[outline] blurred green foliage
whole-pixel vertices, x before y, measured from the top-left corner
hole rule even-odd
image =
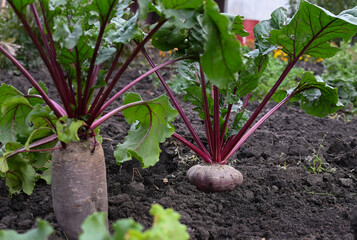
[[[24,29],[20,21],[10,7],[6,7],[0,14],[0,44],[6,48],[12,53],[14,53],[17,59],[28,69],[35,69],[42,65],[42,61],[38,55],[32,42],[30,38]],[[0,69],[7,69],[16,70],[12,63],[2,54],[0,56]],[[30,25],[34,25],[34,22],[29,21]]]
[[[96,212],[92,214],[86,219],[82,225],[83,233],[80,233],[79,240],[186,240],[190,238],[186,226],[180,223],[180,214],[176,212],[171,208],[165,209],[159,204],[153,204],[150,210],[150,213],[153,217],[153,223],[151,228],[145,230],[141,224],[130,218],[118,220],[112,225],[113,235],[108,231],[108,226],[106,220],[105,213],[101,212]],[[47,240],[48,238],[54,231],[53,227],[46,221],[38,219],[37,222],[37,228],[32,229],[24,233],[18,233],[14,230],[0,230],[0,240]]]
[[[332,0],[311,0],[308,2],[310,2],[326,9],[330,11],[335,14],[338,14],[344,10],[352,8],[356,6],[357,6],[357,4],[356,0],[340,0],[336,1]],[[297,10],[299,5],[300,0],[289,0],[290,9],[290,13],[291,17]]]
[[[357,45],[355,44],[341,42],[341,50],[332,58],[326,59],[322,62],[324,66],[324,71],[322,75],[323,79],[330,85],[338,88],[339,97],[341,101],[345,106],[344,111],[349,114],[357,114]]]
[[[259,83],[256,89],[252,92],[251,99],[253,101],[261,101],[267,94],[275,83],[279,78],[281,74],[284,70],[287,64],[284,60],[282,60],[278,57],[273,56],[271,55],[266,69],[263,74],[259,80]],[[303,74],[306,71],[300,67],[294,67],[290,72],[281,85],[280,84],[279,90],[288,90],[296,87],[301,79]]]

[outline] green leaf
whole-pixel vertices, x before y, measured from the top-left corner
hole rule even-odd
[[[50,235],[54,232],[53,228],[48,222],[38,219],[37,220],[37,228],[29,230],[28,232],[21,234],[18,233],[13,230],[0,230],[0,240],[47,240]]]
[[[59,62],[63,65],[65,69],[69,68],[65,65],[71,65],[69,64],[75,63],[79,65],[82,65],[87,59],[91,57],[93,53],[93,49],[89,44],[85,38],[86,37],[81,37],[83,38],[80,38],[77,44],[75,51],[73,51],[69,49],[62,49],[59,55]]]
[[[247,110],[246,109],[242,109],[242,111],[238,112],[235,117],[231,128],[229,130],[225,136],[225,138],[228,138],[235,135],[239,133],[240,129],[242,128],[249,118],[249,114]]]
[[[136,231],[141,232],[145,229],[144,228],[141,224],[136,222],[132,219],[130,218],[128,219],[124,219],[116,221],[113,225],[114,233],[113,238],[116,240],[125,240],[126,233],[131,229]]]
[[[184,94],[186,88],[193,86],[197,84],[196,76],[197,76],[199,70],[199,66],[197,62],[195,62],[188,60],[182,60],[184,61],[180,61],[176,69],[176,74],[174,74],[174,79],[168,82],[168,84],[172,91],[173,91],[178,94]]]
[[[20,95],[17,95],[10,97],[4,101],[1,105],[0,122],[0,141],[4,145],[10,141],[16,141],[16,134],[25,134],[28,130],[29,126],[26,125],[26,118],[28,114],[32,109],[32,107],[28,100],[24,97]]]
[[[110,58],[117,50],[116,48],[110,47],[108,48],[104,48],[99,51],[98,56],[96,59],[95,64],[98,65],[104,62]]]
[[[286,24],[288,20],[287,15],[287,10],[281,7],[281,8],[276,9],[271,15],[271,19],[267,20],[264,20],[260,22],[255,26],[253,30],[256,41],[255,42],[256,49],[258,49],[260,53],[260,54],[265,55],[272,51],[276,49],[277,47],[275,46],[269,41],[270,33],[273,30],[280,29]]]
[[[196,107],[192,109],[198,112],[201,119],[205,119],[204,108],[204,104],[203,99],[201,86],[191,86],[185,89],[186,93],[183,97],[183,101],[189,102],[195,106]],[[207,95],[207,102],[210,116],[213,116],[214,108],[213,110],[214,105],[214,101],[210,94],[210,89],[206,89]]]
[[[18,153],[14,155],[9,155],[16,151],[24,147],[22,144],[13,142],[8,142],[3,148],[0,152],[0,176],[6,181],[6,185],[10,188],[9,189],[10,194],[16,194],[23,190],[26,194],[30,195],[32,192],[35,185],[35,181],[41,178],[45,180],[49,184],[51,180],[50,172],[51,162],[50,163],[51,156],[51,152],[46,150],[47,151],[26,152]],[[32,149],[48,149],[53,148],[57,141],[53,141]]]
[[[336,48],[331,46],[329,42],[337,38],[342,38],[347,41],[357,32],[357,7],[340,13],[339,15],[335,15],[328,11],[322,8],[302,0],[300,4],[298,12],[294,15],[293,19],[285,26],[279,30],[275,30],[271,31],[269,41],[273,44],[282,48],[282,50],[292,58],[298,57],[302,54],[308,54],[315,57],[327,58],[333,56],[339,50]]]
[[[101,212],[95,212],[86,219],[82,225],[83,233],[80,233],[79,240],[128,240],[126,239],[135,240],[156,240],[160,239],[185,240],[190,238],[187,232],[187,227],[179,222],[180,214],[176,213],[173,209],[165,209],[161,206],[155,203],[151,208],[150,213],[154,218],[152,227],[149,229],[143,232],[144,227],[132,219],[124,219],[116,221],[113,225],[114,233],[112,237],[107,229],[106,214]]]
[[[81,127],[85,126],[85,122],[83,120],[73,119],[69,119],[66,117],[61,117],[56,123],[56,130],[58,138],[61,142],[68,143],[74,141],[74,142],[78,142],[81,140],[78,136],[78,131]]]
[[[44,171],[43,172],[41,176],[41,179],[45,180],[45,181],[49,186],[51,183],[51,164],[49,161],[48,164],[46,166],[47,169]]]
[[[28,90],[28,95],[39,95],[39,92],[33,87],[29,89]],[[48,94],[48,89],[45,84],[42,81],[38,82],[38,83],[42,90],[44,90],[45,93]]]
[[[249,33],[244,30],[243,22],[244,18],[243,16],[239,16],[239,15],[235,17],[234,20],[232,28],[232,32],[237,34],[241,36],[242,37],[250,36],[249,35]]]
[[[203,1],[172,1],[163,1],[159,3],[161,9],[166,19],[170,19],[153,35],[152,41],[153,45],[163,51],[166,51],[174,49],[180,53],[198,57],[199,54],[203,53],[204,36],[205,36],[202,26],[200,22],[202,18],[201,14],[203,9],[202,10]]]
[[[173,209],[165,209],[161,206],[157,204],[153,204],[151,208],[150,213],[154,218],[153,227],[142,233],[138,230],[134,229],[130,229],[126,234],[127,239],[155,240],[159,239],[182,240],[189,239],[189,236],[186,230],[188,228],[179,222],[180,214],[176,213]]]
[[[114,18],[113,19],[111,23],[112,27],[108,32],[107,34],[106,41],[117,44],[128,44],[132,39],[140,40],[143,38],[144,34],[139,28],[137,23],[138,17],[138,13],[137,13],[127,21],[127,20],[118,17]]]
[[[0,109],[2,108],[2,104],[9,98],[13,97],[14,96],[22,96],[23,94],[18,90],[14,87],[13,86],[2,83],[0,87]]]
[[[254,58],[247,58],[246,65],[245,63],[245,68],[239,75],[239,79],[236,85],[237,87],[237,91],[235,95],[239,97],[241,97],[245,96],[251,92],[258,86],[259,82],[258,80],[259,80],[266,68],[268,64],[268,59],[267,55],[260,55]]]
[[[33,191],[35,185],[36,177],[36,172],[34,168],[33,168],[28,160],[24,158],[23,154],[20,153],[12,156],[6,159],[8,167],[8,171],[5,173],[1,173],[1,177],[5,178],[6,184],[9,188],[10,195],[19,193],[22,189],[26,194],[30,195]],[[5,150],[6,150],[4,155],[9,152],[16,150],[22,147],[22,145],[18,143],[8,142],[5,146]]]
[[[46,102],[41,98],[31,96],[27,96],[27,98],[33,107],[34,106],[38,104],[43,104]],[[37,90],[33,87],[29,89],[28,90],[28,95],[40,95]],[[38,82],[38,83],[42,89],[47,95],[48,93],[48,89],[42,81]]]
[[[304,74],[302,79],[298,87],[293,90],[283,91],[278,91],[274,97],[274,101],[280,101],[287,96],[293,94],[290,101],[294,102],[299,102],[302,110],[308,114],[319,117],[323,117],[327,115],[335,112],[343,107],[338,98],[338,93],[337,88],[333,88],[325,83],[319,76],[315,76],[311,73],[308,72]]]
[[[9,169],[7,162],[7,160],[5,156],[3,154],[0,158],[0,172],[2,173],[6,173]]]
[[[147,17],[149,12],[149,4],[152,2],[149,0],[138,0],[137,3],[138,1],[139,10],[139,14],[138,16],[139,20],[143,21],[146,20]]]
[[[194,9],[199,7],[203,4],[203,0],[160,0],[160,1],[165,8],[168,9],[185,9],[189,8]]]
[[[167,51],[171,50],[175,48],[179,49],[186,49],[188,46],[188,42],[185,42],[185,39],[187,39],[189,31],[186,29],[178,28],[174,23],[168,22],[167,21],[160,29],[160,30],[155,33],[152,39],[152,44],[156,47],[163,51]]]
[[[79,235],[79,240],[109,240],[113,239],[110,235],[107,229],[106,216],[106,214],[102,212],[96,212],[87,217],[86,219],[82,225],[81,227],[83,231],[84,232]]]
[[[187,232],[187,227],[179,222],[180,214],[176,213],[173,209],[165,209],[161,206],[157,204],[153,204],[151,208],[150,213],[154,218],[153,224],[151,228],[143,232],[143,226],[137,223],[131,219],[126,219],[118,221],[113,225],[114,231],[114,240],[123,240],[127,239],[134,240],[155,240],[160,239],[181,240],[185,240],[190,238]]]
[[[172,108],[166,96],[163,95],[155,99],[148,101],[143,101],[142,105],[131,107],[124,110],[123,114],[126,120],[130,124],[132,124],[128,135],[125,139],[124,143],[118,144],[114,154],[118,164],[122,163],[129,160],[133,157],[140,161],[143,167],[153,166],[159,159],[159,155],[161,151],[158,145],[163,142],[174,133],[174,128],[170,122],[174,120],[177,115],[177,111]],[[128,93],[124,96],[123,105],[135,102],[142,101],[141,97],[137,94],[133,93]]]
[[[113,17],[114,13],[113,9],[116,4],[117,4],[118,0],[94,0],[91,5],[90,9],[95,11],[98,12],[100,21],[103,23],[106,19],[110,19],[109,20]]]
[[[22,14],[23,15],[27,14],[26,13],[26,9],[28,5],[34,3],[34,0],[7,0],[10,2],[8,3],[12,3],[15,6],[16,10]]]
[[[53,37],[54,41],[61,41],[62,44],[64,48],[70,49],[74,48],[77,44],[81,36],[83,35],[84,31],[82,27],[83,23],[83,19],[79,19],[75,22],[74,22],[73,18],[71,23],[69,23],[67,18],[64,16],[56,16],[54,23],[54,28]]]
[[[64,39],[64,47],[68,49],[70,49],[74,48],[77,44],[79,40],[79,39],[82,35],[83,34],[82,23],[81,21],[78,21],[74,24],[73,29]]]
[[[222,89],[227,88],[231,83],[237,79],[237,73],[241,67],[242,61],[241,57],[240,44],[235,35],[229,31],[231,23],[228,17],[221,14],[217,5],[213,0],[208,0],[205,5],[205,9],[203,21],[203,24],[207,33],[207,40],[205,44],[205,52],[201,57],[200,62],[205,73],[213,84]]]

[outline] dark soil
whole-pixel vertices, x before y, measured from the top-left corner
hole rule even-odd
[[[149,213],[150,206],[156,202],[167,208],[172,208],[181,214],[181,222],[186,225],[192,239],[319,239],[350,240],[354,239],[351,224],[351,211],[357,204],[357,119],[346,122],[343,114],[322,118],[311,117],[292,106],[285,106],[274,115],[243,145],[231,160],[230,164],[241,171],[245,179],[242,186],[230,192],[209,194],[201,192],[187,182],[186,172],[192,166],[200,162],[188,149],[174,139],[170,139],[161,146],[162,152],[160,160],[154,167],[142,169],[137,161],[131,161],[117,167],[113,154],[113,150],[118,142],[122,140],[129,127],[122,118],[113,119],[102,126],[107,166],[110,223],[119,219],[131,217],[148,228],[153,220]],[[22,194],[8,198],[8,189],[1,180],[0,185],[0,229],[15,229],[22,232],[34,227],[36,217],[48,220],[57,231],[51,239],[64,239],[64,235],[57,226],[52,207],[50,187],[43,182],[38,182],[33,194],[29,196]],[[159,91],[153,87],[152,82],[148,81],[136,86],[134,90],[141,93],[146,100],[157,95]],[[0,74],[0,83],[6,82],[20,86],[25,90],[23,77],[15,76],[3,70]],[[315,154],[326,163],[321,174],[314,174],[307,170],[312,163],[311,159]],[[189,139],[189,133],[181,121],[177,120],[176,131]],[[196,129],[202,129],[202,123],[195,114],[187,113]],[[46,81],[47,75],[40,71],[35,75],[40,79]],[[131,80],[137,73],[133,70],[126,77]],[[200,137],[204,138],[203,132],[199,131]],[[190,105],[185,110],[190,111]]]

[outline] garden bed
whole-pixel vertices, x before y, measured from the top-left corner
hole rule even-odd
[[[100,128],[104,138],[103,145],[106,154],[109,204],[109,220],[113,222],[119,219],[131,217],[145,226],[150,226],[152,221],[149,211],[151,204],[158,203],[166,208],[171,207],[181,214],[181,222],[187,226],[191,239],[348,239],[353,239],[353,232],[350,226],[350,214],[357,201],[357,134],[357,119],[346,122],[342,113],[334,117],[318,118],[309,116],[292,106],[285,106],[273,115],[237,152],[231,160],[231,164],[242,172],[244,179],[243,185],[231,192],[207,194],[199,191],[189,184],[186,175],[188,169],[199,161],[195,156],[180,143],[172,139],[161,145],[162,153],[159,161],[154,167],[142,169],[137,161],[131,161],[117,167],[113,155],[113,150],[116,145],[127,133],[129,127],[122,118],[113,118]],[[35,218],[47,219],[55,228],[57,233],[50,239],[66,239],[57,226],[52,207],[50,186],[40,181],[31,196],[21,194],[8,199],[8,189],[1,180],[0,185],[0,229],[15,229],[22,232],[35,226]],[[146,81],[135,86],[133,90],[141,94],[145,100],[163,91],[153,87],[152,82]],[[10,83],[25,90],[24,78],[1,70],[0,75],[0,83]],[[321,174],[314,174],[307,170],[311,165],[311,158],[317,155],[329,164]],[[178,119],[175,126],[178,133],[186,137],[190,134],[184,124]],[[203,128],[202,122],[193,113],[188,115],[196,129]],[[47,75],[39,70],[36,77],[46,82]],[[133,69],[126,75],[126,79],[134,79],[136,74]],[[118,89],[125,84],[119,82]],[[187,113],[192,109],[186,105]],[[204,137],[203,130],[199,137]]]

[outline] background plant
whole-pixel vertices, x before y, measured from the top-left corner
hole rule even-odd
[[[281,50],[276,50],[273,55],[269,55],[269,61],[266,68],[261,77],[258,85],[252,92],[250,100],[255,101],[261,101],[268,93],[271,88],[279,77],[281,73],[284,69],[288,60],[286,56],[283,55]],[[283,83],[279,87],[280,90],[288,90],[294,87],[299,82],[300,82],[305,71],[302,67],[294,67],[289,73]]]
[[[131,218],[118,220],[112,225],[114,230],[112,236],[107,229],[104,213],[94,213],[88,217],[82,225],[83,233],[80,235],[79,240],[182,240],[189,239],[189,235],[186,231],[187,227],[179,222],[180,215],[172,209],[165,209],[157,204],[153,204],[150,210],[150,213],[153,217],[153,223],[152,227],[144,231],[144,227]],[[29,230],[28,232],[21,234],[17,233],[13,230],[0,230],[0,240],[46,240],[54,231],[48,222],[41,220],[37,220],[38,225],[37,228]]]
[[[337,90],[326,84],[321,77],[306,72],[294,88],[287,90],[278,90],[297,62],[303,60],[305,55],[315,58],[328,58],[334,56],[338,50],[328,42],[340,37],[348,41],[357,31],[356,9],[347,10],[335,15],[323,9],[305,1],[300,2],[299,10],[292,19],[287,19],[286,10],[281,8],[274,11],[270,20],[260,22],[254,29],[256,41],[256,49],[243,57],[240,45],[234,34],[246,35],[242,25],[243,18],[239,16],[232,18],[220,14],[218,8],[210,1],[206,1],[204,14],[196,16],[197,22],[188,27],[178,25],[174,28],[168,23],[154,35],[153,45],[164,51],[177,47],[180,54],[195,54],[196,62],[186,62],[186,71],[189,83],[184,100],[190,102],[198,113],[204,124],[208,146],[204,145],[180,108],[167,84],[156,71],[159,78],[180,114],[194,139],[195,145],[175,132],[173,136],[186,145],[198,155],[209,165],[217,165],[216,171],[208,165],[206,170],[197,170],[196,174],[189,170],[188,175],[190,182],[203,191],[224,191],[223,184],[229,186],[226,190],[231,190],[235,180],[241,183],[243,179],[239,176],[230,183],[224,183],[223,175],[215,176],[227,161],[267,118],[287,102],[298,102],[303,110],[307,113],[315,116],[322,117],[334,112],[342,107],[337,94]],[[245,110],[253,90],[259,85],[262,74],[265,70],[268,63],[268,54],[277,49],[283,50],[287,57],[287,63],[269,91],[255,111],[249,117]],[[272,97],[278,103],[255,123],[263,109]],[[175,31],[181,32],[183,40],[169,46],[162,44],[169,42]],[[155,67],[149,56],[146,56],[151,65]],[[228,176],[236,175],[229,171]],[[202,165],[196,168],[203,169]]]
[[[348,114],[357,114],[357,48],[356,44],[352,44],[349,42],[347,43],[341,43],[341,51],[336,54],[334,58],[326,59],[322,62],[324,67],[324,70],[322,76],[326,81],[330,85],[338,88],[339,97],[344,105],[344,111]]]
[[[158,145],[154,147],[156,141],[162,142],[173,133],[173,126],[166,121],[172,121],[176,113],[171,107],[166,97],[162,96],[152,101],[145,101],[135,94],[126,94],[123,100],[125,106],[109,110],[109,106],[126,92],[131,87],[158,69],[173,63],[181,59],[167,61],[154,70],[144,73],[112,96],[114,87],[135,57],[158,29],[169,19],[176,21],[192,17],[187,12],[191,13],[201,6],[201,0],[189,5],[185,0],[175,5],[171,1],[160,3],[160,8],[149,1],[141,2],[139,11],[133,15],[129,10],[130,1],[103,1],[63,2],[39,0],[40,10],[30,1],[9,1],[35,45],[50,75],[58,94],[59,103],[48,97],[46,87],[34,79],[21,63],[17,60],[4,48],[0,46],[0,50],[25,76],[34,87],[27,93],[21,93],[11,86],[2,84],[0,94],[0,105],[2,112],[0,118],[0,140],[2,147],[0,162],[1,175],[6,181],[11,193],[16,193],[23,189],[27,193],[31,193],[39,173],[43,170],[49,169],[49,154],[43,150],[54,150],[54,143],[58,140],[65,144],[95,136],[99,142],[99,125],[121,111],[132,126],[125,141],[119,144],[115,156],[119,163],[135,158],[142,162],[145,167],[155,164],[158,160],[160,149]],[[138,27],[138,22],[146,20],[149,9],[157,12],[160,16],[159,22],[146,33]],[[123,61],[121,58],[125,46],[130,46],[131,52]],[[34,27],[30,24],[32,20],[36,21]],[[122,61],[118,71],[114,71]]]
[[[319,174],[327,172],[332,173],[336,171],[336,168],[332,168],[329,163],[325,161],[323,156],[322,155],[321,150],[325,148],[323,144],[324,141],[328,133],[326,133],[322,138],[319,144],[319,147],[313,152],[315,153],[305,158],[305,168],[309,171],[314,174]]]
[[[342,0],[338,1],[324,0],[310,0],[310,2],[322,7],[336,14],[346,9],[348,9],[352,8],[356,6],[356,1],[354,0]],[[299,5],[300,0],[289,0],[290,10],[291,17],[297,10]]]
[[[36,180],[40,178],[49,179],[40,175],[51,171],[51,185],[53,209],[59,226],[70,240],[77,240],[81,230],[80,226],[88,215],[95,211],[108,213],[107,183],[105,161],[99,130],[101,124],[121,112],[131,127],[123,142],[119,143],[114,154],[118,164],[135,158],[145,167],[153,166],[159,159],[160,149],[159,145],[174,133],[174,128],[171,123],[178,113],[172,108],[167,97],[163,95],[151,100],[145,101],[137,93],[127,93],[129,89],[156,70],[180,60],[170,60],[130,81],[121,90],[116,90],[116,85],[139,52],[164,23],[172,18],[181,20],[190,17],[185,14],[186,8],[193,12],[203,4],[200,0],[194,3],[170,1],[157,2],[161,6],[156,6],[150,1],[141,1],[139,11],[133,14],[130,10],[131,1],[127,0],[64,1],[44,0],[37,1],[39,10],[33,1],[7,0],[29,36],[47,69],[57,96],[55,100],[50,98],[46,92],[46,87],[35,79],[27,69],[6,49],[0,45],[0,50],[27,79],[33,87],[29,93],[21,93],[13,86],[4,84],[0,85],[0,141],[2,145],[0,161],[0,175],[5,181],[11,194],[23,191],[28,194],[32,193]],[[146,33],[139,27],[138,22],[147,19],[149,9],[155,9],[162,16]],[[125,46],[134,45],[122,64],[117,66]],[[114,109],[109,107],[121,97],[122,104]],[[35,21],[34,27],[29,23]]]
[[[22,65],[29,69],[35,69],[42,65],[42,61],[37,52],[30,37],[24,30],[21,23],[14,12],[9,6],[1,10],[0,19],[0,39],[4,44],[9,43],[14,44],[16,48],[16,58],[20,61]],[[0,69],[10,69],[20,73],[14,66],[5,56],[1,54],[0,57]],[[29,23],[32,27],[35,25],[34,21],[30,21]],[[29,11],[25,13],[28,15],[31,13]],[[40,33],[36,32],[36,36]]]

